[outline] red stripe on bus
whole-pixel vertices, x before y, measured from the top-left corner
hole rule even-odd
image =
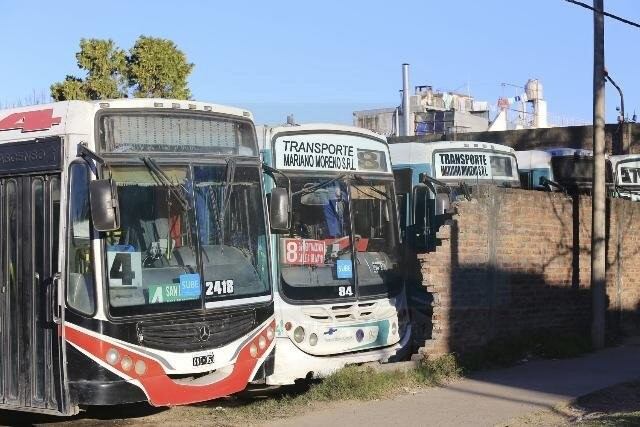
[[[177,383],[167,376],[160,363],[153,359],[133,352],[127,349],[82,332],[65,325],[66,340],[81,348],[106,363],[106,354],[109,349],[114,348],[120,353],[120,359],[113,368],[125,375],[140,382],[149,399],[150,403],[155,406],[166,406],[187,404],[220,398],[244,390],[251,379],[250,377],[258,361],[271,346],[267,346],[264,351],[260,351],[258,341],[260,336],[264,335],[266,340],[266,331],[268,327],[275,328],[275,321],[272,321],[243,346],[238,355],[231,374],[219,381],[209,384],[195,384]],[[146,365],[146,370],[144,374],[138,375],[133,367],[128,371],[124,371],[119,364],[125,354],[131,358],[135,367],[135,361],[142,360]],[[250,347],[253,343],[258,349],[258,353],[255,358],[250,355]]]

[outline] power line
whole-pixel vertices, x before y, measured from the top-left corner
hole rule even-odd
[[[582,7],[590,10],[596,12],[602,13],[603,15],[619,21],[637,28],[640,28],[640,24],[626,19],[608,12],[596,10],[595,8],[587,4],[574,0],[565,0],[565,1]]]

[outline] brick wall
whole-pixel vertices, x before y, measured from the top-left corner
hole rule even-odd
[[[511,337],[531,331],[548,329],[558,333],[590,333],[590,252],[591,200],[587,197],[568,197],[563,194],[487,187],[479,189],[474,200],[456,203],[454,216],[437,234],[442,243],[434,252],[418,255],[422,266],[423,285],[433,294],[432,338],[426,342],[424,350],[430,356],[452,351],[462,353],[479,349],[493,339]],[[607,265],[608,331],[640,332],[638,317],[640,295],[640,204],[613,198],[608,205]]]

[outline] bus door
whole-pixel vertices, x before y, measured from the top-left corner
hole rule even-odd
[[[58,269],[58,237],[60,213],[60,174],[48,175],[37,175],[0,178],[0,335],[0,402],[5,408],[48,413],[65,414],[69,412],[64,391],[61,344],[59,331],[59,317],[55,275]]]

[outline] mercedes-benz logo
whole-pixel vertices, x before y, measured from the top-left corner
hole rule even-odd
[[[210,331],[208,326],[204,325],[205,326],[201,326],[198,330],[199,338],[200,341],[205,342],[209,340],[210,336]]]

